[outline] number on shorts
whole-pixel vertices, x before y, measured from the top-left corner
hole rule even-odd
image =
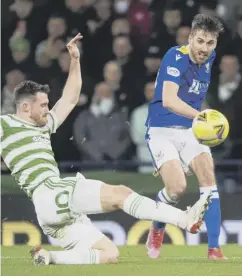
[[[55,212],[58,214],[61,214],[70,212],[69,205],[68,206],[69,200],[69,192],[67,191],[63,191],[61,192],[56,195],[55,202],[58,208],[61,208]]]

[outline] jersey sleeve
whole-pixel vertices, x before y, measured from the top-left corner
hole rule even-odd
[[[163,75],[162,77],[163,81],[171,81],[179,85],[181,84],[181,78],[183,74],[186,70],[188,66],[187,58],[184,54],[179,51],[176,50],[176,48],[171,48],[165,55],[162,62],[162,67]]]
[[[48,121],[47,126],[49,129],[51,134],[54,133],[56,133],[56,131],[58,127],[58,120],[54,111],[52,110],[51,110],[48,115]]]

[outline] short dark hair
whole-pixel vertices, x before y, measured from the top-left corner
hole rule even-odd
[[[19,102],[21,99],[26,98],[32,97],[36,95],[38,91],[39,92],[42,92],[48,94],[50,90],[49,85],[46,84],[44,85],[39,84],[33,81],[26,80],[28,81],[24,81],[17,85],[15,89],[14,90],[15,99],[15,103]]]
[[[216,17],[209,16],[204,14],[197,14],[194,18],[192,22],[191,33],[193,33],[198,30],[202,30],[206,32],[214,33],[217,36],[224,31],[224,29],[223,25],[220,20]]]

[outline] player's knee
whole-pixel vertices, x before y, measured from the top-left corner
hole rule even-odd
[[[116,198],[115,204],[117,208],[121,208],[123,207],[123,203],[126,198],[133,192],[132,189],[131,189],[126,186],[122,185],[119,185],[114,187],[114,191],[113,192],[115,200]]]
[[[177,182],[176,185],[177,186],[167,187],[167,192],[170,198],[175,201],[178,201],[183,194],[185,193],[186,189],[186,183],[182,182]]]
[[[115,247],[113,247],[109,249],[106,250],[107,256],[107,263],[118,263],[120,254],[119,251],[119,250],[116,245]]]
[[[116,248],[113,248],[110,254],[111,258],[111,260],[114,262],[112,263],[117,263],[119,259],[120,253],[118,247],[114,247]]]

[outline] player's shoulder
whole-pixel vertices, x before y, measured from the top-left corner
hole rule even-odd
[[[4,115],[0,115],[0,119],[1,125],[4,125],[4,123],[9,123],[7,122],[11,121],[11,114],[8,114]]]
[[[189,59],[189,56],[188,45],[179,45],[181,46],[176,46],[172,47],[167,51],[165,55],[168,60],[174,60],[176,62],[183,63],[187,63]]]
[[[178,54],[185,57],[185,56],[189,57],[189,54],[188,45],[181,45],[177,46],[174,46],[170,48],[167,52],[167,54],[174,55]]]
[[[7,115],[0,115],[0,120],[5,120],[3,119],[9,118],[10,114],[5,114]]]

